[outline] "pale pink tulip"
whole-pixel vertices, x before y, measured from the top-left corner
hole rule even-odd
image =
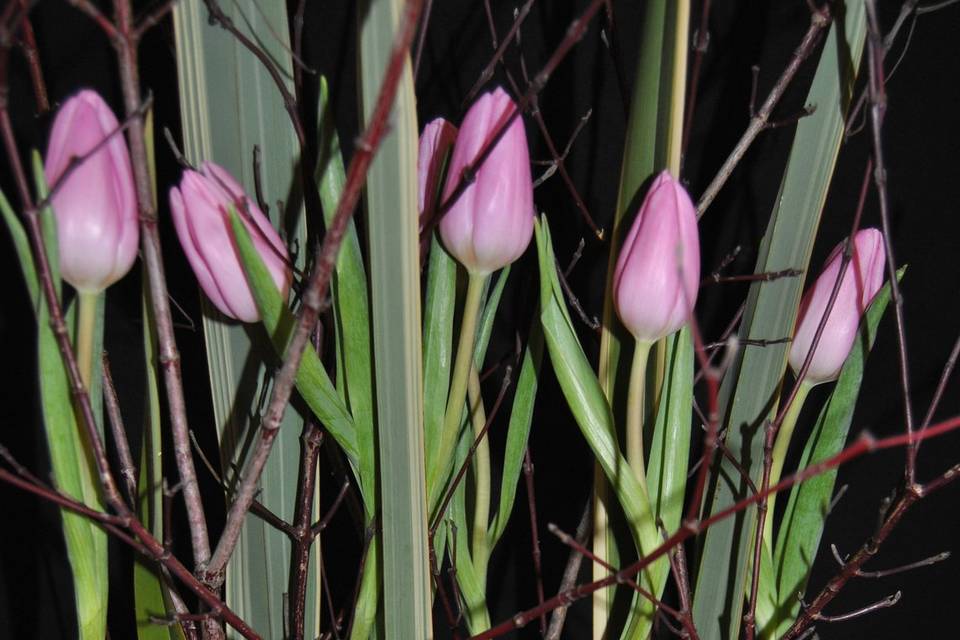
[[[473,274],[487,274],[510,264],[523,254],[532,238],[535,215],[528,147],[522,119],[518,117],[510,124],[484,163],[476,169],[475,178],[444,215],[439,224],[440,235],[447,250]],[[444,191],[444,200],[450,197],[460,183],[464,168],[474,161],[488,140],[492,140],[500,126],[513,115],[517,106],[501,88],[480,97],[468,111],[461,126],[449,164]]]
[[[257,322],[260,316],[240,261],[239,255],[231,233],[228,207],[232,204],[245,224],[253,242],[282,296],[286,299],[291,283],[292,275],[285,246],[267,218],[253,201],[247,197],[241,186],[226,170],[211,162],[204,162],[199,171],[185,170],[178,188],[172,188],[169,197],[174,225],[184,251],[201,287],[216,307],[225,315],[244,322]]]
[[[422,232],[433,216],[437,203],[437,191],[443,168],[444,160],[450,147],[454,144],[457,134],[457,129],[449,122],[442,118],[437,118],[426,125],[420,137],[417,163],[418,175],[418,206],[420,231]]]
[[[617,310],[623,324],[638,341],[653,342],[676,331],[686,323],[694,308],[698,291],[700,271],[700,251],[695,207],[686,191],[666,170],[655,179],[643,202],[618,256],[613,283],[613,295]]]
[[[66,101],[58,111],[53,124],[45,159],[45,175],[48,183],[56,189],[51,201],[57,221],[61,277],[79,291],[94,293],[104,289],[121,278],[130,270],[137,254],[139,235],[137,205],[130,160],[123,133],[118,131],[118,120],[97,92],[84,89]],[[75,158],[84,160],[57,184]],[[95,153],[83,158],[95,148]]]
[[[814,385],[836,379],[855,341],[861,317],[880,288],[884,278],[885,252],[882,234],[878,229],[868,228],[859,231],[854,238],[852,258],[845,271],[839,291],[815,350],[804,381]],[[840,272],[843,243],[833,250],[827,259],[823,270],[811,288],[804,294],[798,313],[798,318],[789,356],[789,363],[795,373],[799,372],[810,349]]]

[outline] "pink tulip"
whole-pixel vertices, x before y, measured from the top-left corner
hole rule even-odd
[[[436,206],[437,192],[445,158],[449,148],[453,145],[457,135],[457,129],[449,122],[442,118],[437,118],[426,125],[420,137],[417,165],[418,175],[418,202],[420,232],[422,232],[433,216]]]
[[[203,290],[218,309],[227,316],[245,322],[257,322],[260,316],[251,292],[231,233],[228,207],[232,204],[245,224],[253,242],[282,296],[286,298],[292,280],[287,251],[278,234],[256,204],[247,197],[239,183],[223,168],[211,162],[204,162],[199,171],[184,170],[179,188],[172,188],[169,195],[174,225],[187,258]]]
[[[477,168],[474,180],[457,199],[439,222],[440,235],[448,251],[473,274],[488,274],[513,262],[523,254],[532,238],[535,213],[534,209],[529,155],[523,122],[519,117],[510,124],[484,163]],[[501,88],[480,97],[467,113],[461,126],[449,164],[444,192],[444,200],[450,197],[460,183],[464,168],[474,161],[488,140],[492,140],[499,127],[515,113],[516,105]]]
[[[83,90],[66,101],[59,110],[54,121],[45,159],[45,174],[47,181],[55,191],[51,201],[57,221],[61,277],[79,291],[93,293],[101,291],[124,276],[131,268],[137,254],[139,231],[136,199],[129,156],[123,134],[117,131],[119,123],[111,110],[97,93],[91,90]],[[101,145],[96,152],[87,157],[57,184],[73,160],[91,152],[97,145]]]
[[[694,308],[699,287],[700,263],[699,241],[695,208],[687,192],[666,170],[656,177],[624,242],[616,264],[612,294],[621,320],[637,341],[653,342],[676,331],[686,323]]]
[[[835,380],[855,341],[861,317],[884,281],[885,252],[882,234],[877,228],[861,229],[854,238],[852,258],[845,271],[838,294],[827,320],[804,380],[812,385]],[[801,300],[796,328],[789,355],[789,363],[794,372],[799,372],[810,349],[840,272],[843,245],[841,242],[827,258],[823,271]]]

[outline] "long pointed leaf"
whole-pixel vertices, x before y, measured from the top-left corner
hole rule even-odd
[[[830,29],[806,103],[818,105],[815,113],[799,122],[780,192],[761,245],[755,272],[773,271],[790,268],[806,270],[842,137],[843,117],[863,47],[865,28],[863,0],[846,1],[844,20]],[[750,509],[711,527],[706,536],[697,577],[693,612],[702,640],[736,639],[739,635],[747,570],[747,545],[755,524],[755,510]],[[762,423],[776,407],[779,386],[786,366],[787,345],[774,345],[765,347],[745,347],[725,377],[720,396],[720,414],[726,416],[727,444],[758,484],[762,470],[763,450]],[[802,285],[799,278],[786,278],[769,282],[754,282],[750,289],[740,331],[741,339],[768,339],[792,334]],[[730,463],[723,461],[707,512],[725,508],[746,495],[748,490]]]
[[[423,397],[417,187],[416,173],[418,138],[412,68],[406,56],[390,118],[390,131],[384,138],[368,172],[367,191],[372,321],[381,503],[384,634],[388,638],[426,638],[431,636],[431,598],[427,544],[428,537],[423,428]],[[369,122],[391,56],[391,47],[399,27],[404,3],[399,0],[370,0],[360,28],[360,84],[365,125]]]

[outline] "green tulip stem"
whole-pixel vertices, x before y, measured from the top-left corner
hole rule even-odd
[[[93,346],[95,337],[97,309],[101,292],[79,292],[78,297],[77,331],[76,336],[77,363],[80,370],[81,378],[85,387],[89,390],[94,370],[93,353]]]
[[[646,370],[652,342],[642,341],[637,341],[635,346],[630,378],[627,402],[627,421],[626,430],[627,452],[627,460],[636,478],[646,492],[646,480],[644,454],[643,431],[645,414],[644,395],[646,380]]]
[[[772,461],[769,486],[773,486],[780,481],[786,456],[795,426],[808,394],[814,385],[804,380],[800,384],[792,403],[789,407],[777,434],[772,454]],[[776,494],[771,494],[767,500],[767,513],[764,525],[764,539],[772,551],[773,547],[773,517]]]
[[[428,503],[431,513],[439,503],[451,465],[454,449],[458,438],[467,391],[469,373],[473,362],[477,323],[483,293],[488,274],[478,274],[470,273],[469,277],[460,330],[458,348],[452,376],[438,451],[433,459],[434,463],[428,471],[427,483]]]
[[[474,508],[474,517],[472,525],[472,558],[477,576],[485,585],[489,553],[488,530],[491,494],[490,485],[491,480],[489,439],[484,437],[477,446],[472,463],[475,485]],[[468,382],[468,391],[470,415],[475,439],[480,435],[486,423],[486,417],[482,400],[479,378],[476,367],[472,366],[470,370]]]

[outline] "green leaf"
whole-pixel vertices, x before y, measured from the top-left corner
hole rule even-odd
[[[531,327],[523,357],[514,397],[507,435],[498,508],[489,529],[489,548],[493,548],[502,535],[511,516],[532,422],[535,401],[542,358],[544,337],[539,321],[535,319]]]
[[[142,297],[142,312],[144,320],[145,390],[145,416],[139,466],[137,515],[146,528],[158,539],[162,539],[162,424],[158,377],[158,342],[149,295],[149,286],[144,279]],[[134,612],[139,640],[182,640],[184,635],[180,625],[167,626],[152,622],[151,617],[163,617],[173,611],[168,600],[165,583],[161,580],[157,564],[145,558],[139,557],[133,561]]]
[[[388,638],[426,638],[432,635],[431,596],[428,550],[428,519],[423,424],[423,398],[417,180],[418,132],[412,70],[408,59],[403,67],[389,120],[390,126],[371,165],[367,180],[368,230],[373,344],[379,464],[383,602],[383,635]],[[404,9],[402,0],[371,0],[360,5],[360,84],[364,127],[368,126],[387,68]]]
[[[817,105],[815,113],[799,122],[780,191],[761,245],[755,273],[791,268],[806,270],[838,153],[850,91],[863,48],[865,29],[863,0],[845,2],[844,20],[831,26],[806,103]],[[694,619],[702,640],[734,639],[739,637],[747,573],[748,541],[755,527],[756,509],[749,509],[713,525],[707,533],[701,556],[693,607]],[[720,415],[726,416],[727,446],[739,454],[755,483],[759,485],[763,456],[762,422],[776,409],[780,384],[786,365],[787,344],[759,347],[745,346],[727,373],[720,392]],[[751,284],[739,335],[743,344],[748,339],[768,339],[792,335],[803,282],[798,277]],[[711,514],[727,507],[747,495],[748,489],[730,462],[722,460],[704,510]],[[838,26],[846,29],[838,38]]]
[[[486,602],[486,576],[480,575],[474,565],[470,547],[471,529],[468,523],[466,496],[467,483],[465,477],[458,485],[450,502],[449,517],[453,527],[449,535],[449,550],[451,565],[456,567],[456,578],[462,597],[469,630],[473,635],[490,628],[490,620]],[[454,476],[462,466],[474,439],[474,433],[469,427],[461,430],[455,457]]]
[[[478,322],[474,358],[474,365],[478,372],[482,371],[484,359],[491,335],[493,325],[505,285],[511,270],[510,264],[500,271],[496,283],[486,296],[486,300]]]
[[[621,366],[620,357],[623,341],[630,338],[618,321],[614,310],[612,293],[614,269],[621,240],[631,223],[638,208],[642,185],[656,172],[665,168],[679,177],[689,38],[690,0],[650,0],[644,4],[644,15],[639,37],[635,80],[628,118],[620,183],[612,227],[606,280],[598,374],[601,386],[612,407],[620,407],[614,396],[619,381],[626,373]],[[613,532],[600,530],[608,518],[604,509],[608,489],[595,471],[595,513],[594,552],[615,561],[619,554]],[[612,602],[612,594],[601,591],[593,595],[593,637],[610,636],[604,614]],[[601,566],[593,564],[593,576],[598,579],[605,574]]]
[[[3,192],[0,190],[0,210],[11,237],[23,274],[29,297],[36,314],[39,309],[39,298],[41,294],[29,240],[27,234]]]
[[[684,328],[665,339],[666,355],[666,371],[651,442],[647,474],[647,483],[656,516],[669,533],[679,528],[682,515],[687,474],[692,423],[694,349],[689,328]]]
[[[817,553],[838,470],[834,469],[813,477],[792,488],[782,523],[778,531],[776,549],[774,556],[778,597],[775,625],[763,634],[768,637],[776,637],[792,624],[799,612],[799,603],[795,595],[804,591],[811,567]],[[862,380],[865,363],[876,336],[877,328],[890,299],[890,287],[889,282],[878,292],[861,322],[858,340],[844,364],[832,393],[822,409],[806,443],[798,467],[802,469],[833,456],[841,451],[847,439]],[[898,279],[902,277],[905,267],[898,272]]]
[[[234,240],[237,246],[243,268],[265,327],[270,335],[278,355],[282,356],[290,339],[294,321],[293,315],[285,305],[273,280],[260,255],[250,239],[248,230],[231,206],[230,218]],[[355,429],[351,418],[334,388],[315,352],[306,348],[296,378],[296,387],[307,404],[342,448],[350,461],[356,464],[358,453]]]
[[[361,484],[365,489],[366,516],[368,520],[374,516],[376,479],[376,445],[374,427],[370,323],[367,281],[360,244],[354,222],[349,220],[337,259],[331,284],[337,339],[338,361],[341,365],[343,376],[336,382],[344,391],[357,434],[358,461]],[[345,172],[338,138],[328,107],[328,91],[326,78],[320,77],[319,115],[320,157],[317,170],[317,179],[325,225],[331,222],[345,182]]]
[[[444,250],[435,233],[432,237],[427,269],[423,340],[424,402],[424,438],[427,468],[432,468],[433,461],[440,439],[449,389],[452,364],[454,356],[453,329],[456,301],[456,261]],[[442,545],[435,550],[442,557]]]
[[[579,343],[560,289],[548,226],[545,220],[539,220],[536,228],[541,284],[541,319],[549,355],[558,381],[575,419],[610,483],[624,512],[639,553],[647,553],[659,546],[662,540],[655,525],[649,498],[620,452],[616,437],[612,414],[596,376]],[[661,557],[643,572],[642,585],[652,592],[658,592],[665,582],[669,569],[668,559]],[[654,613],[648,601],[642,601],[634,626],[626,631],[632,637],[645,637],[652,624]]]
[[[103,510],[102,502],[96,488],[95,471],[84,447],[79,418],[76,412],[65,367],[50,320],[50,311],[36,279],[38,336],[38,369],[42,410],[54,482],[58,489],[97,510]],[[100,640],[105,636],[108,587],[106,532],[86,518],[61,509],[62,523],[68,557],[72,571],[78,628],[81,640]],[[52,280],[58,297],[61,293],[56,221],[52,210],[46,206],[38,214]],[[49,194],[39,153],[34,152],[32,157],[37,200],[43,200]],[[23,262],[25,275],[34,268],[31,258],[29,269]],[[64,319],[69,327],[73,314],[68,313]]]

